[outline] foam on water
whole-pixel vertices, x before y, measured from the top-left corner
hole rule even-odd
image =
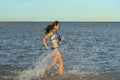
[[[18,80],[30,80],[34,78],[36,78],[40,75],[38,74],[42,74],[42,70],[46,67],[52,62],[52,58],[53,54],[51,51],[47,51],[41,55],[36,62],[37,63],[33,63],[33,65],[32,65],[27,69],[20,72],[17,73],[19,73],[17,77],[15,78]],[[77,75],[81,73],[82,74],[81,70],[80,72],[80,67],[78,65],[74,66],[75,65],[71,65],[69,66],[72,68],[67,70],[67,68],[65,68],[65,76],[67,76],[63,78],[65,78],[69,76],[70,78],[70,76],[75,77],[73,76]],[[61,48],[61,50],[63,53],[67,53],[67,51],[65,49],[66,46],[64,45],[65,46]],[[70,63],[68,59],[68,62],[66,59],[65,65],[67,65],[69,63],[70,64],[71,62]],[[59,64],[58,66],[57,64],[54,68],[54,69],[58,69]],[[57,74],[58,74],[57,70],[56,72],[52,72],[54,76],[55,75],[57,71]],[[66,54],[62,55],[65,56],[65,55]],[[67,58],[68,57],[64,58],[67,59]],[[58,75],[56,75],[57,78]],[[73,53],[72,51],[71,54]],[[51,77],[46,77],[49,78]],[[72,74],[74,75],[71,75]]]
[[[16,78],[19,80],[29,80],[35,78],[33,77],[38,77],[40,73],[41,75],[42,73],[41,72],[44,68],[48,66],[48,63],[49,65],[52,61],[52,58],[53,54],[49,52],[43,54],[37,59],[39,60],[30,67],[28,69],[21,72],[20,72]]]
[[[76,75],[79,75],[92,74],[92,73],[97,74],[97,70],[99,70],[99,67],[95,65],[96,66],[89,66],[89,64],[86,64],[86,68],[85,65],[81,66],[83,65],[76,63],[78,64],[72,64],[75,63],[73,60],[77,60],[78,59],[74,59],[77,57],[73,58],[75,57],[70,55],[74,55],[72,54],[76,55],[76,51],[75,50],[69,52],[69,51],[65,48],[68,48],[68,46],[64,45],[63,44],[62,48],[60,48],[62,52],[63,54],[64,52],[63,56],[65,56],[64,61],[65,59],[65,76],[67,76],[63,78],[69,78],[70,76],[73,77]],[[52,57],[53,55],[51,51],[47,51],[45,52],[40,56],[36,62],[37,63],[33,63],[33,65],[28,68],[28,69],[21,72],[20,72],[16,78],[18,80],[30,80],[34,78],[40,76],[38,75],[43,73],[40,73],[42,70],[52,62]],[[88,61],[82,60],[86,63]],[[58,68],[58,66],[59,65],[56,65],[57,67],[54,68]],[[46,77],[49,78],[51,77]],[[68,51],[69,53],[68,55]]]

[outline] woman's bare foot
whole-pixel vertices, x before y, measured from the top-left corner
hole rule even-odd
[[[63,77],[63,74],[59,74],[60,77]]]

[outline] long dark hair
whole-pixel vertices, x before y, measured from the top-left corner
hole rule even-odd
[[[59,24],[59,21],[56,21],[46,27],[45,29],[44,27],[45,34],[47,34],[53,29],[55,28],[53,27]]]

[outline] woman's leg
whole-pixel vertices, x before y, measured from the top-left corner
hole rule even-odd
[[[64,62],[63,58],[61,58],[58,60],[60,64],[59,69],[60,76],[62,76],[64,73]]]
[[[49,66],[44,69],[43,74],[43,75],[47,72],[53,67],[55,66],[57,62],[57,59],[54,55],[53,57],[53,61],[50,65],[49,63]]]
[[[64,73],[64,62],[62,54],[60,50],[57,50],[56,53],[56,55],[55,55],[58,60],[60,64],[59,69],[59,73],[61,77]]]

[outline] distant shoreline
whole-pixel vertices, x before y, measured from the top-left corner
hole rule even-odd
[[[110,22],[120,22],[120,21],[59,21],[62,22],[86,22],[90,23],[88,22],[93,23],[91,22],[96,23],[97,23]],[[0,21],[0,23],[4,22],[2,23],[9,22],[54,22],[52,21]]]

